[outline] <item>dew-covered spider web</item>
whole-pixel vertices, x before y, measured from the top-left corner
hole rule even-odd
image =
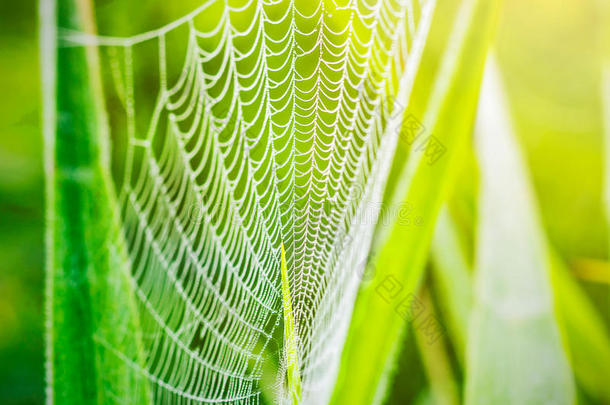
[[[191,13],[160,29],[129,37],[98,36],[62,31],[62,46],[98,46],[112,149],[112,166],[123,238],[129,254],[131,285],[139,307],[143,362],[130,364],[148,382],[154,403],[256,403],[267,401],[286,402],[286,350],[282,332],[284,317],[280,251],[284,245],[303,404],[326,404],[332,392],[358,286],[375,225],[370,213],[361,218],[371,201],[380,201],[398,138],[399,127],[431,19],[433,0],[243,1],[207,1]],[[126,362],[134,355],[108,348]],[[116,403],[132,403],[116,394]],[[271,368],[273,379],[265,377]]]

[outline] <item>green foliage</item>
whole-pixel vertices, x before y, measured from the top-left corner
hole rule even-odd
[[[578,284],[556,252],[552,250],[548,253],[551,257],[551,277],[558,320],[568,352],[568,356],[577,380],[594,400],[599,403],[610,402],[610,388],[607,377],[610,373],[610,339],[602,318],[584,291]]]
[[[377,277],[364,285],[357,300],[332,403],[456,403],[462,396],[467,403],[574,403],[609,403],[610,347],[607,304],[608,285],[575,279],[574,257],[592,256],[606,275],[608,236],[599,214],[610,207],[610,125],[606,125],[606,200],[602,199],[601,119],[610,122],[607,60],[604,80],[591,79],[590,68],[598,60],[583,53],[595,24],[584,30],[567,31],[565,20],[577,27],[591,5],[573,2],[558,14],[548,14],[552,6],[511,1],[503,12],[504,28],[497,43],[514,117],[514,135],[523,147],[524,158],[513,159],[511,169],[497,169],[504,155],[518,153],[515,138],[508,147],[481,154],[482,189],[471,187],[478,175],[469,143],[487,46],[493,36],[498,1],[469,0],[439,3],[406,117],[411,114],[422,121],[427,135],[433,134],[448,151],[431,165],[426,154],[400,143],[386,195],[391,207],[410,206],[423,215],[421,224],[380,224],[371,255]],[[80,31],[94,31],[87,1],[59,1],[57,11],[49,0],[42,0],[42,57],[45,110],[47,237],[47,377],[52,401],[60,403],[152,402],[148,380],[142,376],[139,317],[134,298],[110,172],[108,136],[94,51],[86,47],[57,47],[55,25]],[[164,6],[130,1],[97,3],[97,20],[110,32],[131,36],[142,25],[159,26],[197,5],[199,1],[175,2]],[[302,398],[302,360],[296,348],[298,339],[294,323],[294,293],[282,243],[280,272],[284,342],[286,386],[293,404]],[[417,326],[397,313],[397,306],[412,293],[445,326],[447,333],[430,346],[425,330]],[[396,367],[401,367],[399,385],[412,375],[426,375],[427,386],[416,385],[417,399],[394,395],[390,388]],[[395,277],[401,291],[387,303],[377,289],[389,276]],[[401,356],[405,343],[419,352],[420,362]],[[594,84],[602,99],[592,103],[586,94]],[[5,304],[0,300],[0,320],[10,319]],[[150,92],[143,103],[153,107],[155,91]],[[11,141],[18,144],[21,133],[11,128]],[[140,73],[157,59],[147,55]],[[607,23],[600,43],[607,52]],[[4,171],[3,175],[30,173],[24,169]],[[275,364],[266,364],[270,375],[278,372]],[[424,271],[430,258],[432,271],[429,278]],[[15,110],[6,97],[4,111]],[[22,77],[9,69],[5,77]],[[572,20],[561,15],[577,10]],[[510,182],[520,183],[511,192]],[[562,33],[573,32],[568,40]]]
[[[467,338],[467,329],[472,303],[471,274],[464,250],[460,245],[459,232],[447,209],[443,209],[439,215],[432,244],[432,271],[441,304],[446,315],[447,328],[459,359],[463,365]]]
[[[554,309],[550,277],[550,257],[537,214],[533,196],[520,155],[514,140],[495,65],[489,61],[483,86],[476,140],[476,149],[481,172],[474,286],[474,301],[469,327],[467,355],[465,404],[505,403],[510,404],[536,404],[540,403],[571,404],[575,399],[575,390],[571,372],[561,340]]]
[[[123,397],[135,398],[140,403],[147,403],[147,389],[136,372],[138,348],[134,341],[125,341],[125,334],[132,330],[138,330],[137,314],[130,291],[127,275],[125,251],[110,248],[107,241],[114,240],[113,246],[121,246],[108,171],[107,148],[99,80],[97,73],[95,52],[90,49],[57,47],[53,40],[56,25],[74,29],[91,30],[89,6],[85,1],[58,1],[56,9],[54,1],[44,2],[43,25],[48,48],[44,50],[44,80],[50,87],[45,103],[45,144],[47,176],[47,323],[47,377],[52,401],[63,404],[108,403]],[[131,364],[116,356],[117,349],[134,355]]]
[[[465,1],[459,8],[430,98],[423,123],[447,147],[447,156],[431,165],[423,154],[410,159],[400,176],[400,180],[394,192],[396,204],[407,202],[416,207],[425,207],[426,214],[421,227],[412,227],[394,223],[374,259],[377,281],[394,276],[402,286],[401,297],[416,291],[422,275],[433,230],[436,216],[451,184],[451,179],[463,155],[467,138],[471,130],[477,102],[479,84],[488,45],[492,37],[498,3],[493,1]],[[384,397],[396,357],[400,350],[399,344],[406,328],[406,320],[395,312],[394,307],[399,301],[389,302],[378,292],[376,283],[372,283],[362,289],[358,298],[343,356],[340,374],[334,396],[334,403],[357,404],[380,403]],[[359,366],[367,363],[365,369]]]

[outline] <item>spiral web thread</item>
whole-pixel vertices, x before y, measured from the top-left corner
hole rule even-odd
[[[275,354],[280,359],[276,402],[287,402],[282,383],[283,348],[281,343],[282,295],[280,272],[280,246],[285,245],[302,383],[302,403],[327,403],[331,394],[362,270],[375,224],[371,219],[361,220],[369,202],[380,200],[398,137],[397,132],[429,25],[434,2],[421,0],[340,1],[249,1],[238,4],[232,1],[207,1],[188,15],[156,31],[123,38],[63,32],[63,46],[100,46],[108,98],[117,102],[109,114],[112,139],[124,138],[125,153],[112,164],[122,169],[115,176],[122,230],[129,252],[132,286],[140,309],[144,365],[131,364],[149,382],[155,403],[259,403],[264,389],[261,380],[268,360]],[[141,71],[155,78],[158,91],[154,105],[149,97],[137,96]],[[184,31],[181,69],[171,72],[176,41],[173,35]],[[158,57],[146,59],[146,70],[135,67],[143,50]],[[127,362],[134,354],[113,351]],[[116,395],[116,403],[130,403],[130,399]]]

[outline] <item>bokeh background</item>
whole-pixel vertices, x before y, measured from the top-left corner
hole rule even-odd
[[[495,49],[503,74],[518,135],[524,148],[548,236],[605,319],[610,325],[610,277],[607,222],[603,212],[603,149],[601,93],[602,17],[600,0],[510,0],[503,3]],[[44,278],[44,176],[42,161],[41,106],[38,48],[37,5],[36,0],[0,1],[0,404],[41,404],[44,398],[43,292]],[[163,24],[193,8],[194,0],[169,2],[157,0],[131,1],[98,1],[96,5],[99,22],[114,34],[126,35]],[[426,383],[413,342],[405,342],[405,349],[400,361],[399,371],[389,401],[396,403],[415,400]]]

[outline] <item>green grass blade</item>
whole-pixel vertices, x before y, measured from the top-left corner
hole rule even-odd
[[[295,328],[289,282],[284,246],[282,242],[281,249],[281,262],[282,298],[284,321],[284,353],[286,360],[286,373],[288,393],[292,404],[295,405],[299,403],[301,399],[301,389],[300,366]]]
[[[130,291],[126,253],[122,244],[113,203],[114,197],[108,173],[108,153],[96,51],[88,48],[58,46],[58,27],[94,32],[90,4],[87,0],[42,0],[41,5],[44,124],[46,178],[47,247],[47,402],[64,404],[105,403],[119,400],[134,403],[146,403],[149,398],[147,387],[137,369],[140,362],[136,339],[124,340],[125,334],[138,331],[137,312]],[[133,353],[133,359],[119,359],[116,352]]]
[[[387,381],[392,370],[400,341],[406,328],[406,321],[394,311],[401,299],[389,303],[376,292],[379,283],[391,275],[403,286],[401,298],[416,290],[424,267],[437,213],[452,181],[451,176],[462,155],[466,138],[470,134],[478,97],[478,90],[488,45],[492,36],[498,4],[494,1],[464,1],[460,8],[441,66],[440,74],[433,90],[423,124],[446,146],[447,154],[432,165],[420,154],[419,159],[410,159],[401,178],[405,181],[398,185],[393,198],[396,205],[407,202],[417,209],[426,209],[426,214],[421,225],[416,227],[397,224],[389,231],[381,249],[375,259],[376,275],[375,281],[362,289],[358,298],[352,319],[333,400],[335,404],[361,404],[380,403],[385,394]]]
[[[460,404],[457,384],[448,353],[446,349],[446,343],[444,338],[440,337],[434,344],[430,344],[427,330],[419,327],[415,327],[413,332],[418,349],[430,387],[431,393],[435,400],[434,403],[441,405],[455,405]],[[432,299],[428,288],[422,288],[419,295],[422,305],[431,314],[436,317],[436,313]]]
[[[603,25],[601,30],[602,62],[601,68],[602,72],[601,82],[602,114],[604,129],[604,156],[605,170],[604,177],[605,181],[604,190],[604,203],[606,218],[608,225],[608,249],[607,254],[610,261],[610,4],[607,2],[600,2]]]
[[[459,240],[458,232],[449,212],[446,208],[440,213],[436,227],[432,244],[432,271],[443,310],[446,315],[446,325],[460,362],[464,362],[466,344],[467,326],[472,304],[471,272]]]
[[[604,324],[603,320],[589,299],[556,253],[552,252],[552,278],[559,323],[569,348],[569,356],[576,378],[591,397],[602,403],[610,402],[610,385],[607,380],[610,375],[610,338]]]
[[[549,250],[552,258],[551,275],[553,294],[559,325],[569,349],[569,359],[577,379],[589,396],[601,402],[610,400],[606,375],[610,375],[610,341],[603,320],[587,296],[554,250],[550,246]],[[433,242],[433,273],[438,295],[445,315],[444,319],[459,359],[464,355],[463,344],[466,339],[468,320],[472,305],[471,268],[467,262],[464,247],[460,245],[457,227],[452,215],[447,210],[443,210],[439,217]]]
[[[561,339],[554,311],[550,277],[550,257],[536,210],[533,193],[528,182],[526,170],[512,133],[495,66],[490,62],[487,69],[481,97],[480,121],[477,130],[477,154],[481,169],[474,304],[470,320],[467,356],[465,403],[470,404],[569,404],[575,401],[575,391],[569,364]]]

